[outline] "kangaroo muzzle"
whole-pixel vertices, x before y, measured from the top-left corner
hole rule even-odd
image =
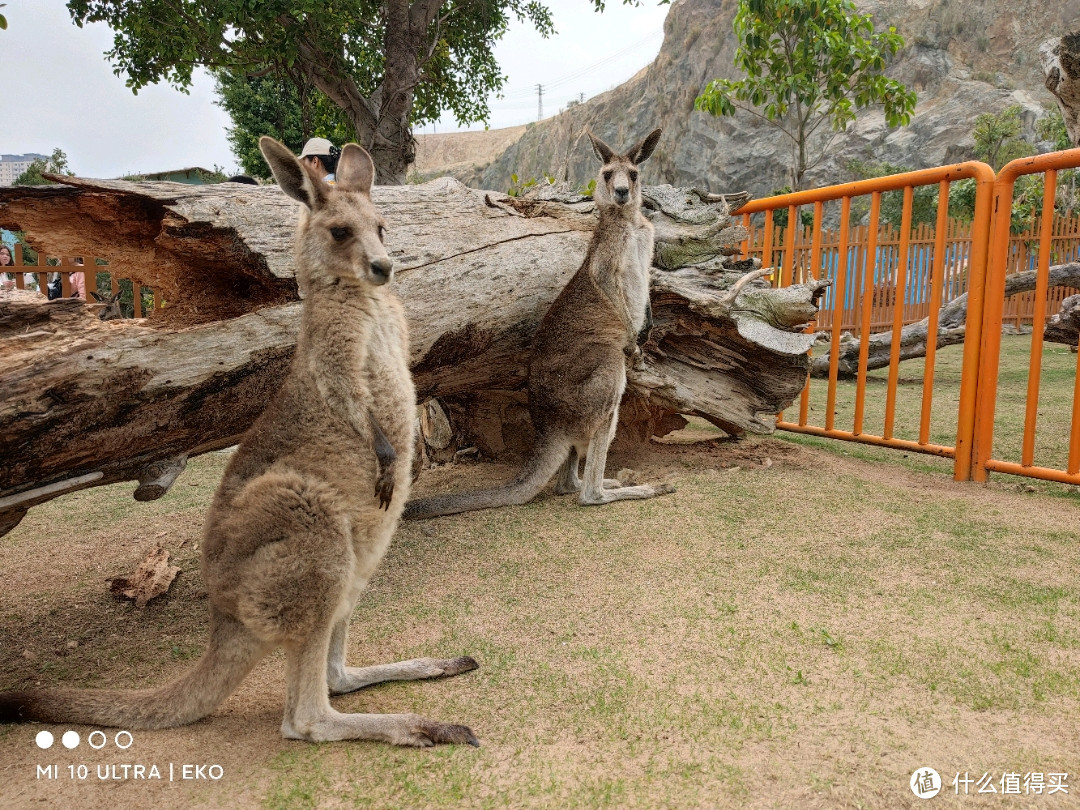
[[[391,280],[393,273],[393,261],[388,257],[381,257],[370,262],[371,273],[373,282],[380,285],[386,283]]]

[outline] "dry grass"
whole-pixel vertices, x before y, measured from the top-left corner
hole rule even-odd
[[[987,796],[952,796],[953,773],[1067,772],[1080,792],[1080,734],[1074,721],[1080,707],[1080,503],[1078,494],[952,483],[947,474],[847,456],[853,444],[832,452],[779,438],[751,442],[660,446],[632,463],[647,478],[673,477],[680,491],[662,499],[582,509],[569,498],[545,497],[529,505],[405,525],[355,613],[349,656],[358,664],[425,655],[475,655],[482,669],[448,681],[386,685],[334,700],[342,711],[410,711],[472,725],[484,747],[413,751],[360,743],[312,745],[282,741],[277,730],[283,697],[281,656],[268,658],[214,716],[183,729],[138,733],[129,752],[34,748],[35,727],[0,726],[0,806],[143,807],[160,802],[186,807],[915,807],[907,779],[917,767],[931,766],[946,776],[945,806],[990,806]],[[137,505],[124,485],[89,491],[42,506],[0,544],[0,689],[39,684],[153,685],[182,672],[205,643],[205,609],[193,544],[224,459],[214,454],[196,459],[166,499]],[[175,551],[183,572],[170,594],[140,612],[110,599],[103,578],[128,572],[155,541]],[[100,782],[93,771],[99,763],[221,763],[225,778],[209,783]],[[424,473],[421,491],[475,484],[511,475],[511,468],[481,465]],[[1016,806],[1067,806],[1060,795],[1022,798]],[[60,763],[61,780],[37,780],[37,764]],[[90,764],[85,783],[67,778],[67,764]]]

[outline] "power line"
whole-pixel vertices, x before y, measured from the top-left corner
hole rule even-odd
[[[630,52],[638,49],[643,45],[664,32],[662,28],[653,31],[641,39],[586,66],[581,67],[545,83],[544,87],[549,90],[580,78],[589,74],[599,67],[604,66]],[[506,93],[502,96],[502,100],[514,100],[531,96],[535,91],[535,87],[528,90],[517,90]]]

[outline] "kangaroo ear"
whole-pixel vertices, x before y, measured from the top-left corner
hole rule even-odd
[[[598,138],[594,136],[590,130],[585,130],[592,144],[595,153],[602,164],[606,164],[610,162],[614,156],[614,151],[608,145]]]
[[[105,299],[95,291],[91,291],[91,294],[96,301],[100,303],[105,303]]]
[[[335,174],[335,183],[341,190],[362,192],[369,195],[373,183],[375,171],[373,161],[368,152],[355,143],[350,143],[343,146]]]
[[[631,149],[627,154],[630,161],[636,165],[642,163],[650,157],[654,150],[662,134],[662,130],[658,128],[652,132],[640,143]]]
[[[259,141],[260,150],[267,162],[277,182],[286,195],[302,203],[312,210],[316,210],[324,205],[327,194],[327,188],[323,182],[285,146],[269,136],[262,136]]]

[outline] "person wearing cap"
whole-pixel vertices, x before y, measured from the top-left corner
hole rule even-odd
[[[310,139],[306,142],[300,155],[301,161],[308,163],[324,173],[324,180],[330,184],[334,183],[336,168],[341,149],[334,146],[328,139],[315,137]]]

